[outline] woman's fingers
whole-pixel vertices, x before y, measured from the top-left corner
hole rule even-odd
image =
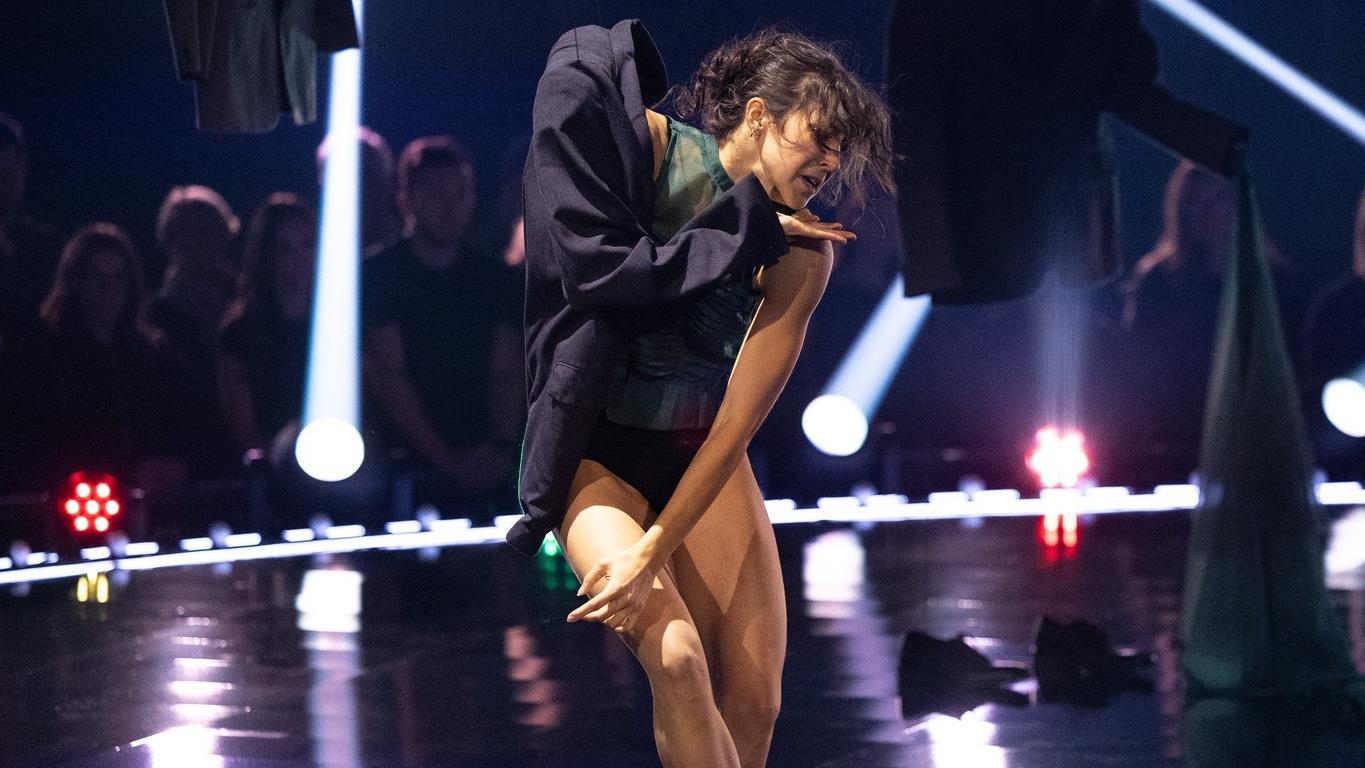
[[[602,563],[598,563],[592,567],[584,577],[581,585],[577,593],[578,596],[583,596],[589,592],[599,578],[606,574],[606,566]]]

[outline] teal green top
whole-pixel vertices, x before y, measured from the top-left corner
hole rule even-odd
[[[752,287],[752,274],[735,277],[705,292],[681,300],[636,325],[628,334],[627,353],[618,369],[606,408],[606,418],[620,425],[655,430],[707,428],[713,423],[726,389],[728,379],[762,295]],[[670,120],[668,143],[661,172],[655,184],[654,235],[660,242],[670,238],[688,221],[734,184],[720,162],[715,138],[681,122]]]

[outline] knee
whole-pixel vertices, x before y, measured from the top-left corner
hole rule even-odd
[[[659,654],[650,672],[651,681],[656,682],[659,693],[674,698],[691,700],[711,697],[708,668],[700,638],[691,626],[676,622],[666,630],[661,640]]]
[[[781,685],[780,678],[765,680],[727,681],[719,693],[718,702],[721,710],[728,720],[735,718],[742,719],[749,728],[771,728],[777,720],[781,705]]]

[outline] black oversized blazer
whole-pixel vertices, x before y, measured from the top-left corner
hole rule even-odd
[[[507,541],[525,556],[536,553],[545,535],[562,521],[572,479],[606,397],[610,376],[624,351],[620,323],[634,315],[654,311],[658,305],[718,284],[723,278],[775,262],[787,249],[787,242],[766,192],[752,174],[739,182],[664,242],[652,235],[653,148],[644,109],[664,97],[668,81],[661,57],[640,21],[625,20],[610,29],[589,25],[568,31],[554,44],[534,99],[532,140],[522,178],[526,253],[526,343],[528,418],[522,449],[519,494],[523,515],[508,531]]]

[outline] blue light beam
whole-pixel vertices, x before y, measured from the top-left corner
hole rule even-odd
[[[896,373],[918,334],[931,305],[928,295],[904,298],[902,278],[898,277],[887,290],[872,317],[820,396],[811,402],[803,412],[802,425],[807,438],[819,451],[832,456],[849,456],[861,449],[866,440],[871,419],[879,407]]]
[[[359,371],[358,300],[360,151],[359,144],[362,56],[359,48],[341,51],[332,56],[327,144],[329,148],[324,166],[317,269],[302,428],[294,450],[299,465],[308,475],[323,481],[341,481],[356,473],[364,458],[364,444],[359,431]],[[363,26],[363,0],[353,0],[358,28]]]
[[[1148,0],[1155,5],[1178,19],[1279,86],[1360,143],[1365,146],[1365,115],[1330,92],[1193,0]]]

